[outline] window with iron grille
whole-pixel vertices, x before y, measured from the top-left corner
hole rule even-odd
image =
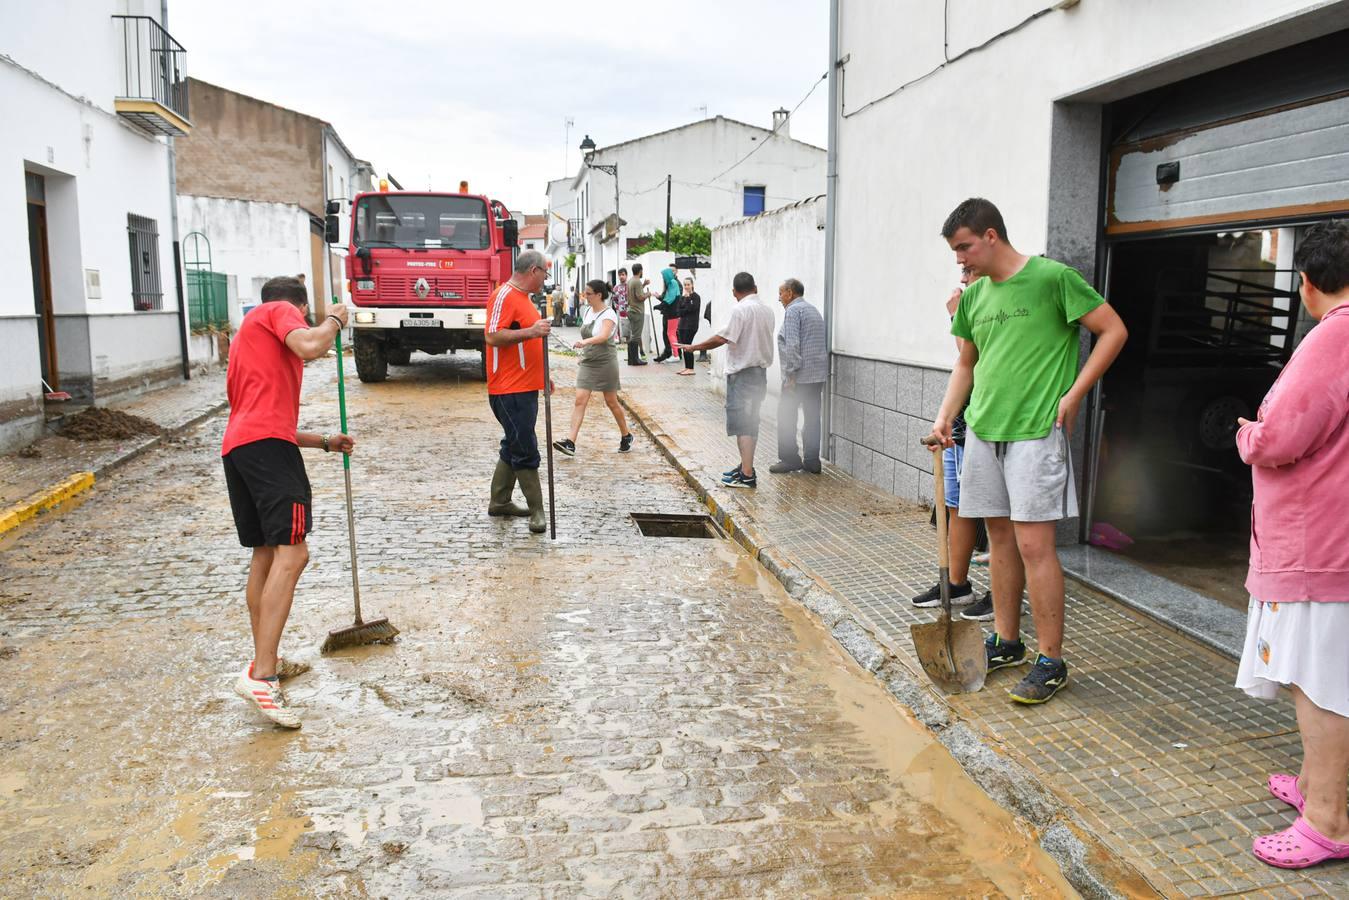
[[[134,309],[141,311],[161,310],[163,297],[160,274],[157,225],[155,220],[129,213],[127,227],[130,256],[133,302]]]

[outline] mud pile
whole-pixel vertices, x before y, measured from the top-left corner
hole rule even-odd
[[[159,425],[147,419],[107,408],[91,407],[68,419],[60,429],[61,435],[74,440],[89,441],[132,438],[138,436],[160,434],[163,430]]]

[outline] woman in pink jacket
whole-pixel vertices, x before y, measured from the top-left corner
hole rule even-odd
[[[1268,790],[1300,813],[1291,828],[1255,839],[1252,852],[1265,863],[1286,868],[1303,868],[1331,859],[1349,858],[1349,816],[1346,812],[1346,785],[1349,778],[1349,221],[1339,220],[1311,227],[1296,250],[1294,264],[1300,273],[1302,305],[1319,323],[1301,342],[1262,403],[1255,423],[1240,418],[1237,445],[1242,459],[1251,466],[1254,492],[1248,590],[1251,595],[1247,635],[1236,684],[1252,696],[1271,700],[1284,685],[1294,696],[1304,755],[1300,774],[1270,774]]]

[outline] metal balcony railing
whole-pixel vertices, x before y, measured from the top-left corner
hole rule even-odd
[[[121,77],[116,105],[118,113],[151,133],[169,135],[185,135],[190,127],[187,77],[185,70],[186,50],[151,17],[114,15],[113,19],[120,27],[119,51],[121,66]]]

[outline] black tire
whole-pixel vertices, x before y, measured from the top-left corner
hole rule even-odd
[[[388,363],[392,365],[401,366],[406,366],[410,364],[411,349],[399,346],[386,346],[385,355]]]
[[[387,368],[388,362],[383,342],[363,335],[358,330],[353,341],[353,354],[359,379],[365,383],[383,382],[387,377]]]

